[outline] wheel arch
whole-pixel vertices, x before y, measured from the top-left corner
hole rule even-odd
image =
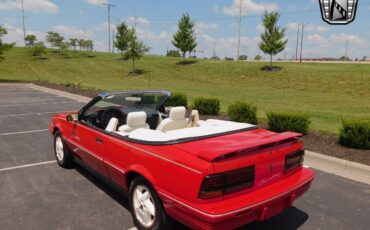
[[[143,166],[139,165],[133,165],[127,170],[125,178],[125,185],[129,188],[131,182],[137,177],[142,177],[148,181],[154,188],[156,184],[156,181],[153,176],[148,169]]]

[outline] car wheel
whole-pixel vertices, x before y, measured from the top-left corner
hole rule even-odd
[[[142,177],[136,177],[131,183],[129,188],[130,202],[130,207],[134,222],[135,226],[140,230],[152,230],[167,229],[171,229],[172,224],[172,220],[167,216],[164,210],[161,202],[155,191],[149,182]]]
[[[54,151],[56,160],[59,166],[63,167],[64,168],[68,168],[72,166],[73,162],[73,158],[69,152],[69,151],[65,144],[62,136],[60,132],[58,131],[56,131],[54,137]]]

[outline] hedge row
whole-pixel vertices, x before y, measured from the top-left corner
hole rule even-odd
[[[267,115],[268,125],[268,129],[275,132],[279,132],[292,131],[308,135],[310,122],[310,116],[304,113],[292,112],[268,112]],[[343,120],[339,136],[339,141],[342,145],[354,148],[366,149],[370,149],[370,121],[356,120]],[[228,108],[227,113],[232,121],[254,124],[258,124],[257,115],[257,107],[251,103],[241,102],[243,101],[237,101],[237,102],[230,104]],[[218,115],[220,111],[220,101],[216,98],[210,98],[200,97],[195,99],[191,107],[198,110],[201,115]],[[187,96],[182,93],[173,93],[170,98],[166,103],[166,106],[188,106]]]

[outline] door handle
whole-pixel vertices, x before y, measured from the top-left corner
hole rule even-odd
[[[96,138],[96,142],[99,143],[103,143],[103,140],[99,138]]]

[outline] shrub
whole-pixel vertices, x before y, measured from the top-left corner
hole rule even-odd
[[[240,122],[255,124],[257,124],[257,108],[252,103],[248,103],[240,101],[237,101],[229,106],[228,109],[228,114],[229,116],[233,121]]]
[[[220,110],[220,102],[218,99],[214,98],[205,98],[202,97],[194,99],[193,108],[198,110],[200,114],[205,115],[218,115]]]
[[[278,132],[291,131],[298,132],[303,134],[307,134],[309,130],[310,120],[308,115],[303,113],[289,112],[269,112],[268,114],[267,112],[268,124],[268,128],[273,131]]]
[[[343,120],[342,123],[342,127],[340,131],[339,138],[340,143],[345,146],[354,148],[365,149],[370,149],[370,121],[368,120],[363,121],[357,120],[352,120]]]
[[[165,104],[165,106],[173,106],[171,107],[179,106],[183,106],[187,107],[187,96],[185,94],[181,93],[172,93],[170,97],[171,98],[168,98]]]
[[[181,57],[181,55],[179,51],[177,50],[168,50],[166,54],[166,56],[171,57]]]

